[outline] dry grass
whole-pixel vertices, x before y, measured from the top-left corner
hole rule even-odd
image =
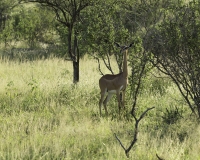
[[[99,159],[120,160],[127,159],[122,149],[113,135],[114,131],[120,138],[126,147],[129,145],[132,137],[134,122],[133,118],[129,117],[119,117],[117,111],[116,103],[114,97],[107,108],[110,114],[107,118],[104,116],[100,118],[98,112],[98,103],[99,95],[98,80],[101,76],[97,70],[98,67],[96,61],[85,58],[81,60],[80,69],[80,83],[75,87],[72,83],[72,64],[57,58],[52,58],[47,60],[41,60],[21,63],[7,60],[1,60],[0,67],[0,78],[1,82],[0,91],[0,105],[1,109],[0,118],[0,159],[65,159],[69,160],[73,159]],[[138,114],[145,110],[146,107],[156,106],[141,122],[139,135],[137,145],[130,151],[130,159],[139,160],[155,160],[157,152],[162,158],[173,160],[179,160],[200,159],[199,150],[199,145],[200,128],[192,118],[180,118],[174,123],[169,125],[164,121],[163,117],[168,118],[166,108],[173,110],[175,106],[183,110],[183,115],[187,115],[188,111],[179,94],[172,84],[166,88],[162,96],[157,93],[151,93],[148,89],[142,93],[138,100]],[[131,104],[131,99],[127,99],[127,105]],[[103,71],[107,72],[105,67]]]

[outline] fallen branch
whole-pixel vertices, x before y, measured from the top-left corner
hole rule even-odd
[[[135,120],[135,127],[133,139],[129,147],[126,149],[121,141],[117,136],[115,132],[114,135],[120,144],[121,146],[124,150],[127,157],[129,157],[128,152],[129,154],[129,152],[137,141],[138,131],[139,122],[142,120],[148,111],[155,108],[156,107],[153,107],[149,108],[142,113],[138,119],[137,118],[134,114],[133,116]]]

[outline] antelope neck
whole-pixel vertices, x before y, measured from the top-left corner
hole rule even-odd
[[[123,77],[126,78],[128,77],[128,73],[127,64],[127,49],[124,53],[123,62]]]

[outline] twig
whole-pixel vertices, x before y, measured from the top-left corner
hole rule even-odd
[[[115,132],[114,135],[116,139],[117,139],[123,149],[126,151],[126,149],[120,140],[117,136]]]
[[[108,70],[113,74],[115,73],[113,71],[110,64],[110,60],[108,54],[106,54],[108,60],[107,61],[109,62],[106,62],[106,60],[103,55],[104,54],[100,53],[101,58],[103,61]]]
[[[99,58],[91,54],[90,54],[92,57],[98,61],[98,66],[99,72],[102,74],[100,75],[104,75],[102,71],[101,72],[101,67]]]
[[[165,160],[159,156],[158,155],[156,152],[156,158],[157,156],[158,160]]]

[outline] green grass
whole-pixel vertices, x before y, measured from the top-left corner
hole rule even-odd
[[[134,119],[128,113],[131,108],[132,101],[128,95],[126,103],[127,113],[123,113],[119,118],[116,99],[114,98],[109,102],[108,107],[109,116],[105,117],[103,109],[103,116],[99,118],[99,110],[98,106],[99,96],[98,79],[101,77],[97,70],[98,68],[96,61],[88,58],[82,59],[80,63],[80,82],[76,87],[72,83],[72,63],[58,58],[51,58],[51,59],[20,63],[1,59],[0,66],[0,135],[0,159],[62,159],[73,160],[78,159],[117,160],[127,159],[122,149],[113,134],[116,133],[126,147],[131,143],[134,127]],[[200,143],[200,128],[198,124],[192,116],[188,108],[177,90],[173,84],[160,80],[153,77],[149,77],[145,82],[143,90],[138,99],[138,107],[137,111],[138,117],[146,108],[155,106],[140,123],[140,129],[137,142],[130,152],[130,159],[139,160],[155,160],[157,154],[166,159],[173,160],[183,160],[200,159],[199,149]],[[160,83],[160,87],[155,86]],[[178,113],[175,109],[178,108]],[[105,68],[102,69],[106,72]]]

